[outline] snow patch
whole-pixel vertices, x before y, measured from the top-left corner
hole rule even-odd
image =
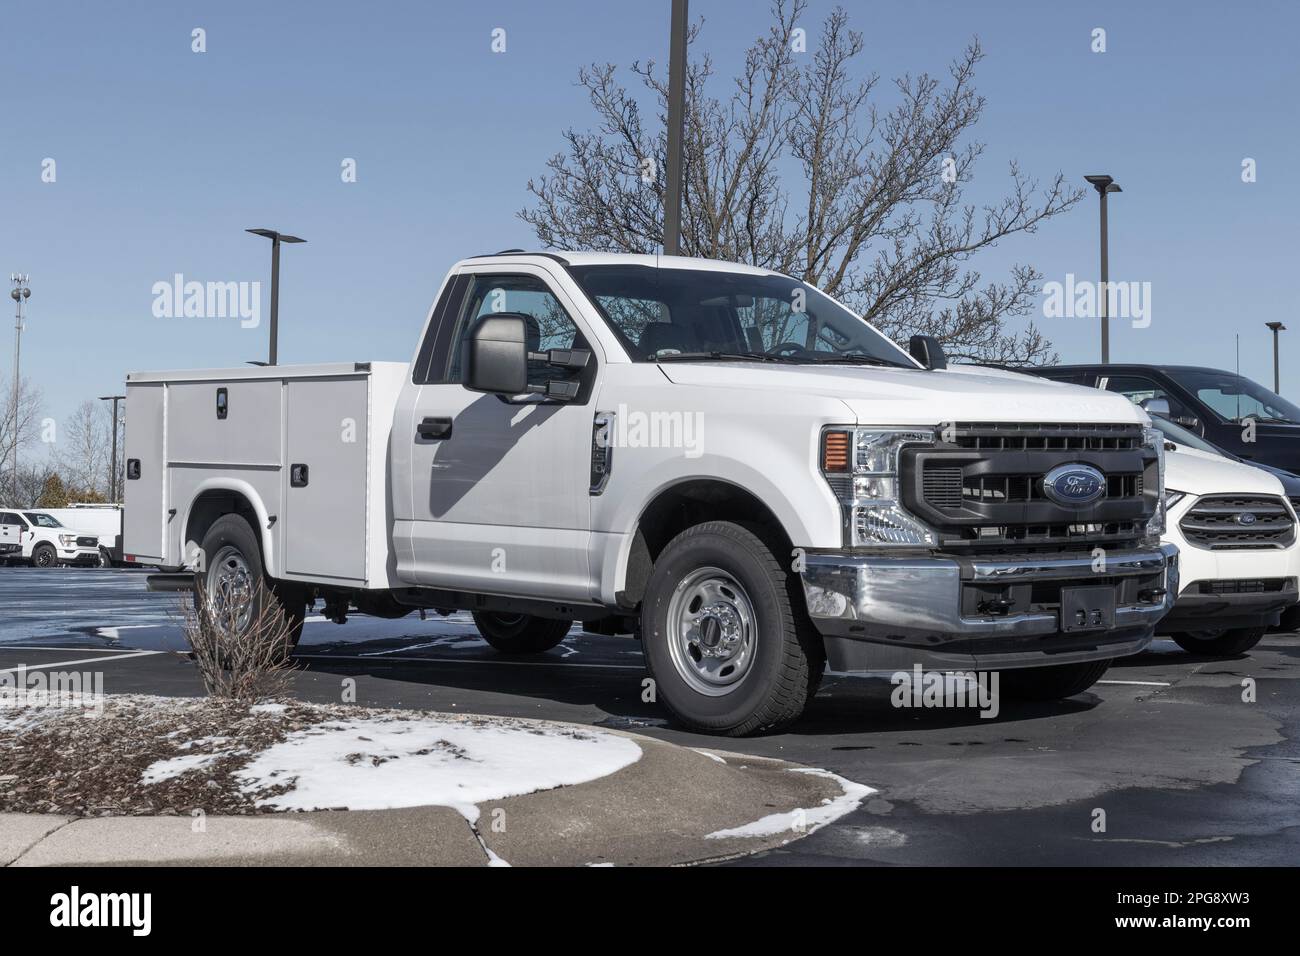
[[[738,827],[720,830],[707,834],[705,839],[715,839],[769,837],[798,829],[802,835],[807,835],[857,809],[862,800],[877,791],[873,788],[856,783],[826,770],[813,768],[795,768],[788,772],[812,774],[834,780],[841,787],[842,793],[839,797],[825,799],[820,806],[812,808],[802,808],[780,813],[770,814],[750,823]]]
[[[517,721],[429,717],[408,719],[362,718],[328,721],[294,733],[260,753],[235,774],[243,790],[264,807],[279,810],[347,809],[365,810],[437,805],[455,808],[472,823],[478,819],[478,803],[600,779],[639,760],[641,748],[625,736]]]

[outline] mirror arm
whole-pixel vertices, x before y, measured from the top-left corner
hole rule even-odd
[[[541,352],[530,352],[526,354],[529,361],[541,362],[553,367],[568,369],[582,369],[586,367],[591,357],[591,351],[583,349],[552,349]]]

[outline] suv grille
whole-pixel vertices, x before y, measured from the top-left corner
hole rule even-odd
[[[944,548],[1078,548],[1136,540],[1155,509],[1159,470],[1155,451],[1142,445],[1142,426],[1135,424],[957,424],[941,443],[904,449],[902,460],[904,504],[941,533]],[[1090,465],[1106,476],[1105,494],[1097,501],[1080,507],[1059,504],[1045,495],[1042,480],[1050,470],[1069,462]]]
[[[1206,580],[1200,582],[1199,589],[1200,594],[1213,595],[1264,593],[1283,592],[1288,582],[1286,578],[1266,578],[1259,579]]]
[[[1281,498],[1266,496],[1227,495],[1209,495],[1198,499],[1181,520],[1180,527],[1187,541],[1196,546],[1213,550],[1229,550],[1283,548],[1291,544],[1295,536],[1295,523]]]

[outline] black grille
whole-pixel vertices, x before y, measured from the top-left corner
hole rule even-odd
[[[1227,495],[1210,495],[1198,499],[1180,521],[1180,529],[1189,544],[1213,550],[1228,550],[1284,548],[1294,540],[1295,531],[1294,522],[1284,502],[1279,498],[1264,496]]]
[[[1207,580],[1199,582],[1199,590],[1201,594],[1216,595],[1266,593],[1281,592],[1286,589],[1287,579],[1283,578],[1268,578],[1266,579]]]
[[[98,539],[94,537],[84,536],[80,536],[75,539],[78,547],[97,547],[98,543]]]
[[[991,549],[1014,547],[1025,549],[1080,548],[1134,541],[1141,534],[1156,505],[1157,463],[1155,450],[1142,446],[1142,426],[1134,424],[958,424],[950,429],[941,429],[935,445],[907,447],[902,455],[904,505],[940,532],[944,547]],[[1078,463],[1096,468],[1106,479],[1104,496],[1079,508],[1049,500],[1043,489],[1043,477],[1057,466]]]
[[[1131,450],[1141,447],[1143,428],[1139,425],[1116,424],[1000,423],[979,424],[957,423],[955,443],[958,447],[976,449],[1017,450]]]

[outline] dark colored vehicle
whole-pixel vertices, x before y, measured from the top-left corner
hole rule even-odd
[[[1128,364],[1064,365],[1019,370],[1059,381],[1101,388],[1123,394],[1152,414],[1165,416],[1219,448],[1250,463],[1300,473],[1300,407],[1251,380],[1231,371],[1199,367]]]

